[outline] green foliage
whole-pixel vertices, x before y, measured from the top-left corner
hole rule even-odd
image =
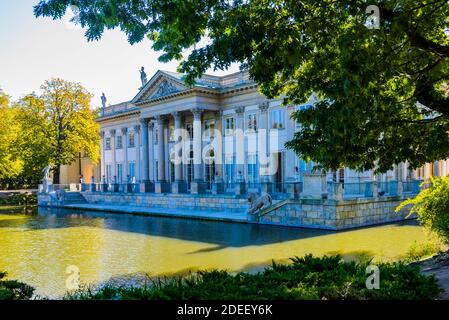
[[[419,244],[415,241],[410,247],[407,252],[406,254],[405,261],[410,262],[414,262],[430,257],[439,253],[442,251],[442,245],[438,241],[434,241],[422,244]]]
[[[4,272],[0,272],[0,300],[28,300],[32,298],[34,292],[34,288],[28,285],[15,280],[4,280],[7,274]]]
[[[145,284],[140,287],[120,287],[109,285],[96,289],[89,287],[67,294],[65,298],[85,300],[96,299],[141,300],[159,299],[200,300],[233,300],[259,299],[263,300],[284,299],[330,299],[334,300],[347,299],[433,299],[441,292],[435,278],[421,275],[418,267],[409,266],[401,262],[393,263],[382,263],[378,264],[380,271],[380,290],[367,290],[365,282],[367,277],[366,268],[369,263],[343,262],[340,256],[335,256],[318,258],[308,255],[302,258],[293,258],[291,265],[281,265],[273,263],[272,267],[256,274],[242,273],[232,275],[225,271],[201,271],[196,274],[181,278],[161,279],[154,281],[149,285]]]
[[[26,192],[20,193],[14,192],[10,192],[12,193],[7,193],[1,196],[0,197],[0,206],[8,205],[17,206],[37,205],[37,197],[36,193]]]
[[[21,171],[23,166],[23,162],[17,153],[15,142],[19,132],[19,126],[15,120],[16,110],[11,107],[8,96],[0,89],[0,112],[1,116],[0,123],[0,180],[11,179],[17,177]]]
[[[42,0],[34,7],[35,15],[62,18],[70,5],[78,6],[76,19],[86,30],[86,37],[90,40],[100,39],[105,29],[119,28],[128,35],[129,42],[134,43],[143,40],[146,34],[153,42],[153,48],[165,52],[160,56],[160,61],[183,60],[182,54],[187,48],[191,53],[180,63],[180,71],[188,73],[186,80],[190,84],[209,68],[225,69],[235,62],[240,63],[261,86],[261,91],[270,98],[286,94],[285,104],[305,103],[312,93],[316,93],[321,102],[312,108],[294,113],[294,119],[301,124],[301,128],[287,145],[302,157],[320,163],[323,168],[336,169],[343,165],[360,170],[373,168],[376,161],[378,171],[386,171],[395,164],[405,160],[414,168],[449,156],[449,97],[448,93],[449,63],[449,36],[446,31],[449,26],[449,2],[442,0],[431,1],[423,0],[347,0],[343,1],[289,0],[168,0],[141,1],[116,0],[112,1]],[[365,12],[368,5],[377,5],[380,10],[380,29],[368,29],[370,14]],[[199,42],[207,35],[209,41]]]
[[[3,117],[0,121],[0,180],[0,187],[7,189],[35,187],[41,181],[43,168],[49,164],[54,166],[55,179],[59,179],[60,165],[69,165],[77,158],[80,152],[84,152],[96,163],[99,159],[99,125],[95,122],[96,112],[90,109],[91,94],[78,83],[73,83],[56,78],[45,82],[41,87],[42,95],[31,94],[24,97],[16,103],[11,104],[7,96],[0,89],[0,113]]]
[[[429,186],[421,191],[416,198],[404,201],[396,210],[397,212],[406,206],[411,206],[410,214],[416,213],[421,224],[426,228],[440,237],[442,241],[449,244],[449,177],[437,178],[439,177],[431,177]]]

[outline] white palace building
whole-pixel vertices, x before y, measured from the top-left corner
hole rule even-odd
[[[248,187],[257,186],[264,181],[270,181],[274,192],[283,192],[288,182],[303,180],[303,175],[311,172],[313,165],[298,158],[293,151],[285,148],[284,144],[294,136],[297,125],[290,115],[299,108],[306,108],[314,103],[313,96],[307,104],[296,106],[283,106],[281,98],[270,100],[258,92],[258,85],[249,79],[247,72],[240,72],[224,76],[205,75],[191,87],[185,86],[183,74],[159,70],[141,89],[131,101],[105,107],[98,121],[101,127],[101,166],[102,180],[107,183],[124,184],[131,182],[142,185],[140,191],[166,193],[207,192],[211,190],[214,181],[223,181],[224,190],[231,188],[236,181],[244,181]],[[373,180],[372,172],[358,173],[348,169],[340,169],[337,180],[353,184]],[[416,177],[416,172],[408,171],[405,163],[379,178],[383,181],[394,180],[406,181]],[[276,164],[269,173],[265,167],[270,161]],[[335,175],[328,174],[326,179],[335,181]]]
[[[101,132],[101,181],[85,181],[81,189],[60,190],[58,186],[42,185],[38,197],[39,206],[59,207],[179,216],[204,219],[212,219],[339,230],[401,220],[409,216],[405,209],[398,213],[394,210],[404,199],[415,196],[420,188],[420,182],[432,175],[448,175],[448,160],[438,161],[417,170],[409,170],[406,163],[399,164],[385,174],[374,176],[370,170],[360,173],[344,168],[334,172],[313,171],[313,164],[300,160],[293,151],[284,147],[285,142],[291,139],[298,128],[291,115],[295,110],[312,106],[315,101],[312,96],[306,104],[285,106],[280,99],[268,99],[259,93],[257,84],[250,80],[246,71],[223,76],[204,75],[193,87],[186,86],[183,74],[159,71],[148,81],[142,67],[141,73],[142,87],[131,101],[106,107],[106,96],[102,97],[103,107],[98,121]],[[261,200],[271,198],[262,209],[254,211],[258,202],[254,199],[263,193]]]

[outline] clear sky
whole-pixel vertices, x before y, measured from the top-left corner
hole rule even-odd
[[[176,71],[177,61],[165,64],[158,62],[157,57],[161,54],[152,50],[150,41],[146,39],[142,42],[132,46],[128,43],[125,35],[118,30],[106,31],[101,40],[93,42],[87,42],[83,30],[69,22],[69,14],[62,20],[54,21],[50,18],[35,18],[33,14],[33,7],[39,0],[0,0],[0,87],[15,100],[32,91],[39,93],[39,88],[45,80],[55,77],[59,77],[69,81],[79,82],[95,96],[92,102],[93,106],[101,105],[100,96],[103,91],[107,97],[109,105],[132,99],[137,93],[140,83],[139,68],[144,65],[149,80],[158,69],[172,71]],[[238,71],[238,67],[234,66],[228,72],[232,72]],[[213,74],[222,74],[226,72],[207,72]]]

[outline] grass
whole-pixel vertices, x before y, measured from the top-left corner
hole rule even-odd
[[[366,269],[370,262],[344,262],[340,256],[326,256],[319,258],[308,255],[302,258],[292,258],[292,263],[288,265],[275,264],[261,272],[254,274],[245,273],[231,274],[225,271],[216,270],[210,271],[201,271],[186,277],[162,278],[144,283],[140,286],[122,286],[106,285],[98,288],[90,287],[84,287],[79,290],[67,293],[64,299],[75,300],[256,300],[294,299],[319,300],[359,300],[382,299],[416,300],[436,298],[441,292],[436,280],[433,276],[426,276],[421,274],[418,266],[412,266],[403,262],[385,263],[377,264],[380,271],[380,289],[367,289],[366,282],[368,275]]]

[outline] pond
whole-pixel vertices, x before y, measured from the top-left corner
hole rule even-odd
[[[246,224],[153,217],[40,208],[29,212],[0,211],[0,271],[7,271],[10,278],[17,279],[37,287],[37,294],[48,297],[60,297],[66,292],[67,266],[75,266],[80,270],[81,282],[87,284],[99,284],[112,278],[125,283],[144,278],[145,273],[152,276],[183,274],[191,270],[218,268],[231,271],[256,270],[271,264],[272,258],[278,262],[287,262],[289,257],[300,256],[309,253],[316,255],[331,254],[341,254],[351,259],[361,255],[373,257],[377,260],[393,260],[403,258],[413,242],[422,243],[429,241],[422,228],[415,222],[392,224],[341,232]]]

